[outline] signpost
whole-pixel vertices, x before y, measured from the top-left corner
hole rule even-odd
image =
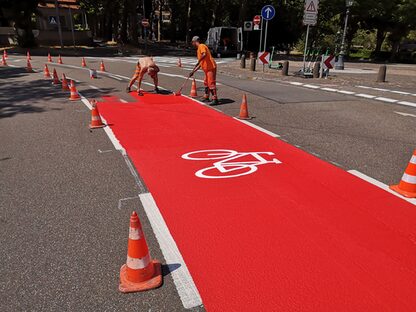
[[[258,53],[258,58],[260,62],[264,65],[268,65],[270,61],[270,53],[266,51],[263,51]]]
[[[305,8],[304,13],[303,24],[307,26],[304,55],[303,62],[303,73],[305,73],[306,69],[306,56],[308,48],[308,43],[310,26],[314,26],[317,24],[318,16],[318,12],[319,0],[305,0]]]
[[[251,21],[245,21],[244,24],[244,31],[252,31],[253,29],[253,22]]]
[[[265,31],[264,46],[263,51],[266,51],[267,45],[267,40],[268,24],[269,20],[272,20],[275,16],[276,12],[275,8],[271,5],[267,5],[262,8],[261,13],[263,20],[267,21],[266,22]]]
[[[323,56],[323,69],[325,70],[329,69],[333,69],[335,65],[335,57],[333,55],[329,55],[327,56]]]

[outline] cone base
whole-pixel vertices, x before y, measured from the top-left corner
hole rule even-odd
[[[407,198],[416,198],[416,192],[410,192],[404,191],[399,188],[399,185],[392,185],[394,186],[390,186],[390,189],[394,191]]]
[[[148,280],[144,282],[137,283],[131,282],[127,280],[126,269],[126,265],[123,265],[120,270],[120,278],[119,291],[125,293],[137,292],[144,291],[160,287],[163,281],[162,279],[161,264],[158,260],[151,260],[154,267],[154,273],[153,277]]]
[[[69,98],[70,101],[77,101],[82,99],[79,97],[75,97],[77,98]]]
[[[242,117],[238,116],[234,118],[236,118],[242,120],[250,120],[254,118],[255,117]]]
[[[107,126],[104,124],[101,125],[97,126],[91,126],[90,124],[89,128],[92,129],[94,129],[103,128]]]

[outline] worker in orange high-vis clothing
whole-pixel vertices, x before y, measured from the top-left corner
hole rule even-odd
[[[141,88],[142,81],[145,74],[146,72],[152,78],[154,83],[155,89],[154,89],[157,94],[159,92],[158,85],[158,73],[160,70],[159,68],[151,57],[141,57],[137,63],[135,72],[126,89],[127,92],[131,92],[131,88],[137,79],[138,81],[138,89],[137,91],[138,95],[143,95]]]
[[[204,82],[205,88],[204,101],[209,101],[210,92],[212,95],[212,101],[210,105],[219,105],[217,94],[216,83],[216,79],[217,65],[211,54],[209,48],[204,44],[203,44],[198,36],[194,36],[192,39],[192,44],[197,50],[197,55],[198,61],[193,70],[189,76],[192,77],[197,70],[202,69],[205,74],[205,78]]]

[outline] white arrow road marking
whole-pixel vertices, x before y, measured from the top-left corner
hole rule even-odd
[[[399,112],[394,112],[397,114],[407,117],[412,117],[416,118],[416,115],[412,114]]]

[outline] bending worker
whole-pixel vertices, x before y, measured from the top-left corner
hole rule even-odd
[[[160,70],[159,68],[151,57],[144,57],[139,59],[137,63],[136,68],[134,75],[130,81],[128,86],[126,89],[127,92],[131,92],[131,88],[137,79],[138,81],[138,89],[137,91],[138,95],[143,95],[141,88],[142,81],[145,74],[146,72],[152,78],[154,83],[155,89],[154,89],[157,94],[159,92],[158,85],[158,73]]]
[[[216,77],[217,65],[211,54],[209,48],[204,44],[202,44],[200,39],[197,35],[192,38],[192,44],[197,50],[197,54],[198,62],[189,76],[192,77],[201,67],[205,74],[205,78],[204,82],[205,88],[204,101],[209,101],[210,92],[212,95],[212,101],[209,105],[219,105],[218,101],[216,85]]]

